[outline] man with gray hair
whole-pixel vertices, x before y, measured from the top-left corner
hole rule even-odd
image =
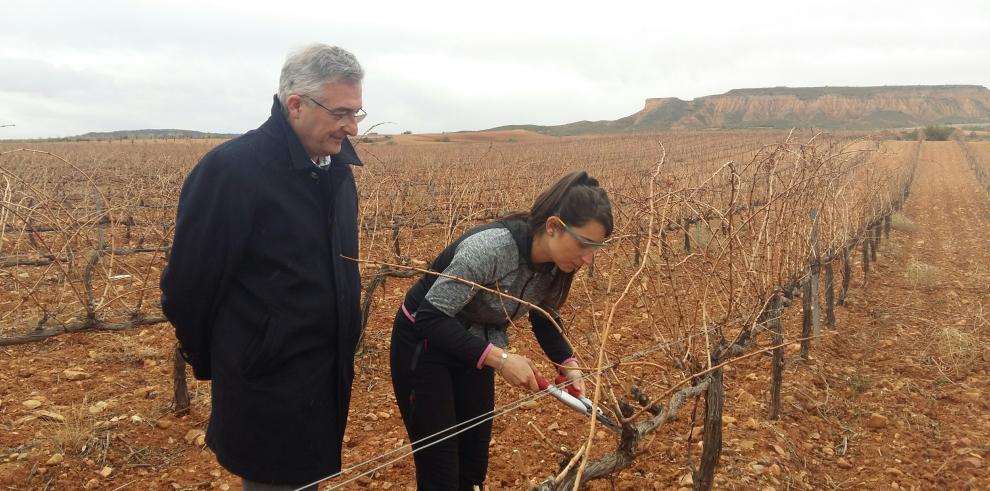
[[[357,192],[350,165],[362,165],[347,137],[355,135],[362,118],[362,69],[354,56],[341,48],[316,43],[289,55],[282,69],[278,92],[268,120],[256,129],[208,151],[187,177],[180,195],[174,241],[161,279],[162,309],[175,328],[180,351],[199,380],[212,380],[212,406],[206,441],[224,467],[242,478],[246,490],[296,489],[340,471],[341,451],[351,391],[354,353],[360,329],[360,278],[356,264],[341,257],[358,255]]]

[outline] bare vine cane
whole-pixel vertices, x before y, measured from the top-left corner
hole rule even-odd
[[[97,319],[97,314],[124,295],[117,295],[108,299],[111,283],[106,283],[98,305],[92,283],[95,266],[104,252],[109,254],[109,268],[112,269],[117,250],[114,246],[114,236],[110,234],[109,247],[106,242],[104,229],[105,224],[112,223],[109,217],[116,209],[111,205],[108,196],[91,175],[64,157],[47,151],[27,148],[19,148],[0,153],[2,157],[15,153],[25,153],[45,155],[61,161],[82,176],[95,192],[95,213],[86,220],[78,220],[66,208],[64,202],[49,195],[30,182],[8,170],[0,167],[9,191],[11,177],[31,190],[35,195],[47,197],[46,202],[54,203],[68,221],[68,226],[77,230],[70,234],[56,215],[49,215],[51,231],[58,232],[65,242],[59,251],[51,247],[45,239],[34,232],[29,218],[10,206],[9,193],[5,193],[5,198],[0,204],[3,209],[3,221],[1,234],[5,231],[7,218],[12,214],[24,222],[26,227],[31,229],[30,236],[32,243],[37,243],[49,252],[44,260],[33,262],[14,261],[14,265],[23,264],[38,264],[57,269],[86,311],[86,322],[72,323],[45,329],[41,323],[48,318],[48,310],[34,295],[39,283],[28,289],[22,300],[30,297],[45,314],[32,335],[1,339],[4,344],[17,344],[39,340],[65,332],[90,329],[118,330],[133,326],[160,323],[164,319],[156,318],[145,319],[133,314],[130,322],[119,324],[107,324]],[[75,284],[67,279],[71,277],[63,264],[65,256],[71,261],[72,253],[66,249],[77,239],[83,229],[92,226],[97,226],[97,244],[90,253],[81,276],[84,291],[80,292]],[[145,289],[141,287],[142,296]]]
[[[596,471],[590,478],[601,477],[601,473],[615,471],[625,467],[624,460],[630,458],[639,440],[674,418],[682,404],[690,397],[701,395],[708,389],[710,380],[707,376],[714,371],[748,358],[792,344],[799,343],[807,338],[797,338],[777,345],[770,346],[731,358],[682,379],[653,399],[660,400],[671,396],[671,402],[656,415],[635,425],[631,423],[648,409],[644,408],[630,417],[620,420],[623,427],[623,444],[616,452],[600,458],[595,465]],[[573,480],[574,485],[581,485],[581,476],[566,476],[572,469],[573,462],[578,459],[574,459],[555,477],[541,484],[536,488],[543,490],[558,489],[559,484]],[[826,332],[816,338],[832,337],[836,332]],[[677,389],[693,381],[700,381],[696,384],[678,391]],[[579,453],[587,452],[587,447],[583,445],[577,449]],[[624,452],[626,456],[616,455]]]
[[[618,307],[626,296],[635,281],[646,267],[646,258],[644,257],[637,270],[628,281],[621,295],[613,304],[602,333],[595,373],[595,387],[592,399],[591,417],[589,417],[589,427],[587,439],[584,444],[585,450],[580,456],[581,462],[578,468],[574,487],[574,491],[579,488],[582,474],[587,464],[590,451],[593,441],[597,419],[593,415],[598,411],[601,395],[601,370],[604,363],[605,347],[607,343],[609,332],[613,324],[614,317]],[[653,238],[653,228],[656,220],[655,203],[653,197],[657,179],[666,157],[666,150],[662,142],[658,142],[661,154],[650,180],[649,220],[647,228],[648,237],[645,249],[650,250]]]

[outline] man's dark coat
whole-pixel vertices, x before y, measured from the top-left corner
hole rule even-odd
[[[163,311],[174,326],[182,351],[199,379],[212,379],[212,409],[206,440],[221,464],[233,473],[253,481],[290,484],[311,482],[338,471],[353,377],[354,352],[360,329],[360,280],[357,264],[340,256],[358,257],[357,192],[350,166],[361,164],[348,140],[326,170],[314,165],[275,100],[269,118],[261,127],[210,150],[190,173],[182,187],[173,247],[161,281]]]

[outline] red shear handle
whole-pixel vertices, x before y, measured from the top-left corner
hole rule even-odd
[[[545,390],[547,389],[549,385],[545,378],[538,372],[533,372],[536,377],[537,383],[540,390]]]
[[[538,386],[540,390],[546,390],[549,386],[549,385],[545,378],[538,372],[534,372]],[[566,387],[567,392],[574,397],[581,397],[581,392],[572,384]],[[568,380],[565,375],[559,374],[555,380],[555,385],[560,385],[566,383]]]
[[[579,397],[582,395],[580,390],[579,390],[572,384],[566,386],[566,389],[569,394],[575,397]],[[567,376],[559,373],[555,380],[555,385],[560,385],[567,382],[568,380]]]

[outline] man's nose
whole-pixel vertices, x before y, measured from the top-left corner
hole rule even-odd
[[[357,135],[358,129],[358,123],[354,119],[350,119],[343,127],[344,132],[348,135],[353,137]]]

